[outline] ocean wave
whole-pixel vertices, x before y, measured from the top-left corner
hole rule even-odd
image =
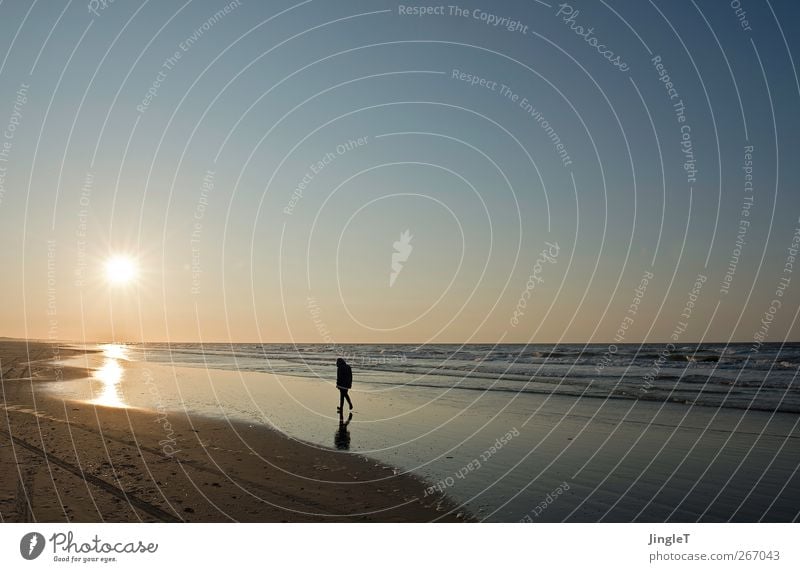
[[[800,387],[793,372],[800,363],[800,344],[764,344],[755,356],[749,344],[683,346],[670,353],[666,361],[659,361],[665,345],[659,344],[609,346],[604,344],[544,346],[514,344],[498,346],[480,344],[463,346],[394,344],[388,345],[351,344],[338,347],[347,355],[361,383],[482,391],[501,391],[601,398],[653,400],[704,406],[800,412]],[[315,378],[331,379],[335,375],[333,365],[336,355],[327,346],[311,344],[141,344],[132,347],[141,359],[198,367],[260,372]]]

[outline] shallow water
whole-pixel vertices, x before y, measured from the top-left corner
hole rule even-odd
[[[491,381],[510,387],[515,381],[491,379],[484,367],[480,377],[454,378],[451,363],[447,374],[414,371],[421,364],[388,364],[365,371],[355,359],[354,417],[343,429],[335,411],[339,398],[332,379],[336,369],[312,350],[298,362],[291,355],[276,355],[259,368],[252,347],[236,347],[234,355],[217,346],[204,353],[195,345],[172,351],[164,348],[106,345],[101,354],[78,359],[96,370],[93,378],[47,385],[62,396],[105,405],[188,411],[245,422],[268,424],[295,438],[327,447],[361,453],[400,469],[424,475],[433,488],[419,491],[421,495],[444,492],[465,504],[480,518],[497,521],[536,520],[759,520],[792,520],[800,509],[798,415],[660,401],[610,398],[611,394],[578,398],[558,392],[497,390]],[[484,389],[460,387],[459,381],[487,384]]]
[[[468,389],[478,391],[499,391],[681,402],[718,407],[800,413],[800,381],[796,378],[800,364],[800,344],[774,344],[755,347],[750,344],[708,344],[674,347],[663,344],[645,344],[479,345],[346,345],[336,347],[353,366],[359,379],[376,391],[382,386],[405,385]],[[245,371],[259,371],[326,379],[336,374],[332,364],[336,357],[327,346],[311,344],[140,344],[130,346],[131,355],[150,361]]]

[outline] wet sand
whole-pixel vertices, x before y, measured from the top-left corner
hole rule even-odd
[[[53,360],[81,357],[84,351],[42,342],[0,341],[0,367],[2,371],[2,401],[0,405],[0,519],[5,522],[91,522],[188,521],[211,522],[244,521],[257,522],[330,521],[456,521],[470,518],[453,502],[442,495],[422,496],[428,483],[360,455],[327,449],[290,438],[263,425],[217,419],[182,412],[110,407],[58,398],[46,385],[89,376],[87,368],[55,366]]]
[[[26,371],[24,347],[0,343],[6,405],[0,416],[0,516],[7,520],[76,520],[323,521],[340,520],[409,521],[454,520],[464,510],[471,519],[506,522],[724,522],[790,522],[800,517],[800,418],[796,414],[691,406],[675,403],[440,389],[364,382],[370,371],[360,369],[353,395],[356,413],[346,432],[341,432],[333,405],[339,400],[331,379],[301,377],[155,362],[123,346],[103,345],[100,352],[60,349],[60,371],[47,364],[53,347],[35,345],[33,371]]]

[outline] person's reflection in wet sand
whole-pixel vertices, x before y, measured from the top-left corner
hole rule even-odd
[[[347,427],[354,416],[350,413],[346,421],[345,422],[341,413],[339,415],[339,426],[334,439],[336,448],[340,450],[349,450],[351,440],[349,431]]]

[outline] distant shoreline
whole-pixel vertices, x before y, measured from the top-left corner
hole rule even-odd
[[[158,344],[239,345],[286,345],[331,347],[328,343],[317,341],[239,341],[217,340],[213,341],[203,340],[151,340],[147,341],[133,340],[80,340],[36,338],[26,338],[4,337],[0,336],[0,341],[14,341],[34,343],[52,343],[72,345],[85,345],[117,344],[136,345]],[[484,342],[396,342],[378,343],[366,341],[362,342],[337,342],[336,347],[377,345],[384,346],[416,346],[420,347],[431,346],[538,346],[604,346],[611,345],[631,347],[639,346],[658,345],[669,343],[670,339],[642,342],[616,342],[612,340],[600,342],[507,342],[499,343],[490,341]],[[719,345],[748,345],[753,343],[753,339],[728,341],[709,341],[687,340],[680,343],[680,347]],[[800,344],[800,339],[790,341],[767,341],[762,345],[785,345]]]

